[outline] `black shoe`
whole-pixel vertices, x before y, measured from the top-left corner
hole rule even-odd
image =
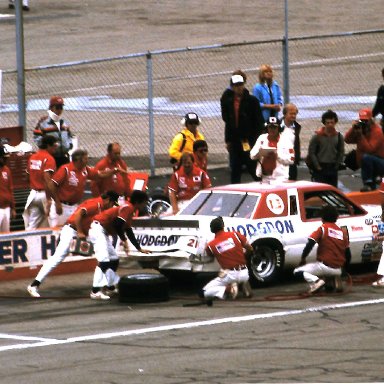
[[[29,11],[30,10],[29,6],[22,6],[22,9],[25,11]]]
[[[11,9],[15,9],[15,8],[14,4],[9,3],[8,8]]]

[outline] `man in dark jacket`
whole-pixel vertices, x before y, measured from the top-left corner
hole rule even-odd
[[[226,89],[221,98],[221,108],[222,118],[225,123],[225,142],[229,157],[231,172],[231,183],[241,183],[241,178],[242,166],[245,164],[249,173],[255,181],[259,179],[256,176],[256,161],[250,159],[250,150],[254,145],[257,139],[262,132],[264,127],[264,120],[261,111],[260,104],[256,97],[252,96],[245,87],[246,79],[246,74],[239,69],[232,74],[230,81],[230,88]]]

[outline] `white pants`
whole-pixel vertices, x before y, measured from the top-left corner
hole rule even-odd
[[[25,229],[30,230],[40,228],[45,228],[49,226],[48,219],[46,213],[47,202],[46,195],[45,191],[37,191],[32,189],[27,199],[24,211],[22,215],[24,220]]]
[[[53,228],[56,227],[60,227],[62,226],[66,223],[68,218],[72,215],[79,205],[79,204],[70,205],[64,204],[62,202],[63,213],[59,216],[56,212],[56,205],[54,201],[52,201],[48,219],[49,221],[49,226]]]
[[[91,225],[89,232],[89,240],[94,244],[94,248],[95,256],[99,263],[105,263],[119,259],[116,250],[113,246],[111,238],[105,230],[99,223],[94,221]],[[109,268],[108,268],[104,273],[98,265],[95,270],[93,281],[93,287],[100,287],[116,285],[119,281],[119,277],[116,272]]]
[[[383,250],[380,260],[377,271],[378,276],[379,275],[384,276],[384,247]]]
[[[60,235],[60,240],[54,253],[43,265],[35,279],[41,283],[51,271],[55,269],[65,258],[68,255],[70,243],[72,238],[77,236],[77,232],[73,228],[66,224],[62,229]]]
[[[312,283],[316,282],[319,278],[324,277],[341,276],[342,271],[341,268],[332,268],[326,265],[319,261],[314,262],[306,264],[295,269],[293,273],[299,272],[303,272],[303,277],[308,283]]]
[[[10,230],[10,215],[11,211],[10,207],[6,207],[8,208],[0,208],[0,233],[9,232]]]
[[[248,270],[247,268],[238,270],[231,269],[231,270],[226,269],[220,271],[219,276],[212,280],[203,288],[205,298],[211,298],[216,297],[220,299],[224,299],[226,288],[229,285],[233,283],[237,283],[239,284],[247,282],[249,279],[249,275]]]

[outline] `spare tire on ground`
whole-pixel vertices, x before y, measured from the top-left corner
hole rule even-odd
[[[155,273],[136,273],[134,274],[128,275],[121,277],[118,285],[119,293],[119,301],[129,303],[146,303],[166,301],[169,300],[169,281],[164,275]]]

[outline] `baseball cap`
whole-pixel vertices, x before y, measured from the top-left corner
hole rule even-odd
[[[110,190],[106,192],[105,191],[105,195],[104,193],[105,198],[109,198],[110,202],[111,201],[116,205],[118,205],[119,194],[117,192]]]
[[[364,109],[361,109],[359,112],[359,119],[362,120],[368,120],[372,119],[372,110],[368,108]]]
[[[64,99],[60,96],[53,96],[51,98],[50,97],[49,106],[58,105],[64,105]]]
[[[197,114],[192,112],[191,113],[187,113],[184,118],[185,122],[185,124],[194,124],[198,125],[200,124],[200,120]]]
[[[269,117],[268,122],[264,125],[268,128],[269,127],[280,127],[278,119],[275,117]]]
[[[244,84],[245,82],[244,78],[242,78],[244,77],[238,74],[231,76],[231,82],[233,85],[236,84]]]

